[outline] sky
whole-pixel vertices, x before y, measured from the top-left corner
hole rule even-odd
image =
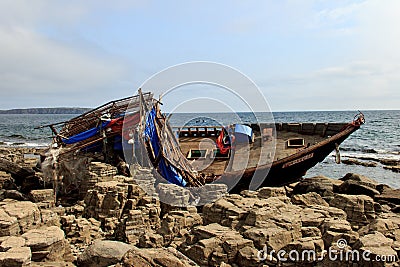
[[[39,107],[95,107],[111,100],[133,95],[153,75],[173,66],[188,62],[215,62],[236,70],[250,79],[260,89],[272,111],[400,109],[400,0],[333,1],[312,0],[218,1],[101,1],[1,0],[0,5],[0,109]],[[172,103],[168,109],[197,98],[192,104],[184,105],[182,111],[210,112],[219,110],[221,102],[240,109],[244,106],[232,93],[226,93],[222,87],[207,85],[185,85],[163,99]],[[166,93],[170,88],[159,82],[153,91]],[[259,95],[248,92],[243,98],[255,98]],[[209,105],[203,103],[206,96],[213,99]]]

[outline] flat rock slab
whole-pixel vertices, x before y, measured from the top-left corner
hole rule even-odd
[[[375,196],[375,200],[378,201],[387,201],[393,203],[397,205],[400,205],[400,189],[387,189],[383,191],[381,195],[379,195]]]
[[[158,266],[181,267],[188,267],[186,266],[198,267],[198,265],[190,259],[175,249],[171,248],[144,249],[133,248],[126,253],[122,260],[123,266],[128,267],[145,267]]]
[[[36,204],[29,201],[16,201],[7,199],[0,203],[0,210],[2,209],[4,211],[11,217],[17,218],[21,233],[24,233],[33,228],[36,228],[41,222],[41,217],[40,212]]]
[[[53,226],[52,226],[44,228],[36,229],[31,230],[21,236],[26,240],[26,246],[28,246],[32,248],[32,250],[39,250],[43,248],[46,248],[57,242],[61,241],[65,239],[64,234],[64,233],[59,227]]]
[[[0,252],[0,266],[9,267],[30,266],[31,260],[31,251],[29,247],[18,247],[16,248],[12,248],[10,249],[6,252]]]
[[[0,251],[4,252],[12,248],[17,247],[21,247],[25,246],[25,239],[22,237],[12,236],[10,236],[2,242],[1,243],[0,247]]]
[[[29,197],[31,198],[33,202],[37,203],[44,202],[51,202],[55,203],[54,194],[54,193],[53,189],[42,189],[38,190],[31,190],[30,194],[29,192]]]
[[[17,218],[11,216],[0,207],[0,236],[7,236],[14,235],[18,235],[20,231]]]
[[[329,205],[320,195],[315,192],[308,192],[310,193],[293,195],[291,198],[292,203],[296,205],[302,205],[306,206],[319,205],[328,207]]]

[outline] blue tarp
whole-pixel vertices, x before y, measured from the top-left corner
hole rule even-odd
[[[246,143],[251,142],[253,134],[253,133],[252,129],[248,126],[240,124],[236,124],[235,127],[235,142],[238,143]]]
[[[113,149],[116,150],[123,150],[122,137],[121,135],[116,135],[114,138],[114,142]]]
[[[154,106],[153,109],[149,113],[146,120],[145,137],[149,139],[155,154],[157,156],[160,150],[159,143],[159,138],[156,131],[154,123],[156,112]],[[179,175],[173,166],[167,164],[162,157],[158,166],[161,172],[161,175],[169,182],[177,185],[184,186],[188,183]]]
[[[69,138],[64,139],[63,137],[62,141],[66,144],[71,144],[82,141],[94,136],[99,133],[101,129],[105,128],[110,122],[111,121],[104,121],[106,122],[102,122],[101,126],[96,127],[80,133]]]

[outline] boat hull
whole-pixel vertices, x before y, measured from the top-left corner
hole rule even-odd
[[[337,134],[327,139],[322,142],[304,149],[300,152],[281,160],[275,161],[272,164],[259,166],[241,171],[229,172],[223,174],[216,182],[230,185],[230,193],[238,193],[244,190],[255,190],[260,187],[273,186],[280,186],[295,182],[299,180],[305,175],[308,170],[324,160],[331,152],[355,131],[360,127],[358,126],[349,126],[348,128]]]

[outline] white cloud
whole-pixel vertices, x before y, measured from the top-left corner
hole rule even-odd
[[[116,62],[113,63],[111,59],[94,57],[86,54],[84,50],[74,49],[62,43],[54,41],[22,28],[8,28],[7,30],[0,28],[0,62],[1,60],[0,70],[1,86],[3,90],[25,90],[33,87],[40,91],[51,91],[59,89],[65,89],[69,86],[71,90],[80,90],[95,87],[105,82],[118,78],[122,73],[122,67]]]
[[[82,19],[88,10],[88,5],[81,5],[77,4],[62,6],[52,1],[36,1],[34,5],[29,1],[0,1],[0,108],[10,108],[18,103],[10,103],[10,99],[17,99],[29,106],[29,99],[33,94],[42,96],[41,105],[49,105],[49,102],[60,103],[60,96],[65,96],[66,92],[71,93],[81,92],[83,96],[92,95],[116,88],[119,82],[128,78],[127,72],[129,68],[122,59],[109,54],[96,44],[92,43],[68,28],[73,27]],[[57,30],[68,32],[66,38],[51,38],[42,33],[42,27],[48,25]],[[78,100],[86,106],[93,105],[90,98],[86,98],[86,103],[80,99]]]
[[[400,64],[394,65],[382,64],[378,62],[356,61],[344,65],[327,67],[308,73],[295,75],[279,79],[265,86],[263,90],[266,96],[273,96],[268,100],[271,101],[273,110],[291,110],[318,109],[322,110],[337,109],[394,109],[398,108],[400,97],[398,86],[400,83],[400,76],[398,72],[400,68]]]
[[[320,26],[325,24],[326,23],[331,23],[335,24],[339,23],[343,23],[353,18],[356,12],[360,10],[363,4],[364,3],[351,3],[340,7],[336,7],[328,9],[324,9],[320,11],[317,13],[318,23]]]
[[[400,22],[400,1],[388,0],[383,3],[377,0],[328,2],[322,1],[262,1],[243,4],[242,2],[179,4],[154,5],[149,9],[144,9],[142,14],[154,20],[161,17],[161,21],[170,22],[165,29],[155,24],[149,26],[152,32],[146,36],[152,37],[165,34],[166,29],[171,32],[167,43],[151,44],[156,38],[139,40],[144,44],[127,56],[128,44],[120,56],[132,59],[137,54],[141,62],[129,62],[112,54],[100,42],[104,40],[111,52],[123,39],[113,42],[106,35],[122,13],[128,21],[130,9],[150,5],[145,1],[118,1],[113,3],[106,1],[50,1],[44,0],[30,1],[2,0],[0,4],[0,109],[4,107],[10,99],[27,97],[30,93],[55,99],[72,91],[85,93],[89,99],[78,99],[89,101],[96,91],[101,90],[104,96],[112,88],[131,88],[137,86],[130,80],[135,79],[138,84],[149,74],[159,71],[156,66],[168,66],[181,59],[205,59],[210,60],[227,59],[232,66],[240,68],[258,82],[264,80],[268,72],[271,76],[263,90],[275,93],[278,105],[285,104],[287,109],[296,106],[300,109],[335,107],[351,100],[372,106],[386,108],[389,101],[392,109],[396,107],[394,103],[399,96],[400,72],[400,30],[397,26]],[[188,36],[181,22],[187,23],[187,29],[199,30],[204,39],[197,43],[186,42],[192,54],[188,55],[175,39],[196,38],[195,32]],[[157,48],[165,45],[173,47],[147,56],[142,49],[147,45]],[[115,32],[130,31],[131,36],[139,33],[146,34],[144,25],[139,29],[119,29]],[[142,69],[128,75],[134,64],[140,65]],[[180,32],[183,36],[179,36],[173,30]],[[70,105],[78,103],[73,100]],[[266,93],[268,97],[275,95]]]

